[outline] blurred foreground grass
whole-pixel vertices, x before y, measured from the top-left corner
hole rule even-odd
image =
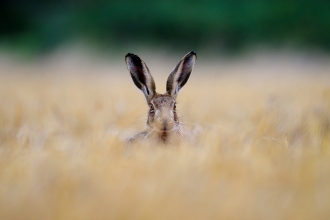
[[[165,147],[142,145],[126,148],[123,139],[144,127],[144,120],[138,120],[148,112],[143,96],[134,86],[123,62],[106,64],[64,57],[30,64],[24,64],[2,60],[0,66],[0,219],[330,219],[330,65],[325,62],[306,62],[292,58],[268,59],[261,56],[250,60],[210,63],[197,62],[195,70],[187,85],[179,96],[178,109],[180,116],[187,116],[182,120],[198,124],[189,126],[196,134],[196,143]],[[159,93],[165,90],[165,79],[178,60],[160,63],[156,56],[145,60],[154,75]]]

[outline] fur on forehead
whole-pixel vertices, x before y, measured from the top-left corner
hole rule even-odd
[[[175,101],[171,96],[166,93],[164,94],[156,94],[152,100],[151,99],[151,103],[153,103],[154,104],[156,108],[158,108],[162,106],[171,106]]]

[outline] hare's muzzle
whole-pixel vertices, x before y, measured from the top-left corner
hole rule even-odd
[[[174,127],[175,124],[173,118],[173,113],[169,111],[163,111],[159,110],[158,113],[156,110],[155,121],[154,119],[156,129],[163,132],[167,132],[171,131]]]

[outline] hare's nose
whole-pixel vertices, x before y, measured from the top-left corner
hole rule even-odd
[[[162,123],[166,124],[171,122],[174,120],[171,118],[163,118],[161,117],[157,119],[160,123]]]

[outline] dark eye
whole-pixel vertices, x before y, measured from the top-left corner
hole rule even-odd
[[[176,110],[176,103],[174,103],[173,108],[173,110]]]
[[[153,104],[150,104],[150,112],[153,112],[154,110],[154,108]]]

